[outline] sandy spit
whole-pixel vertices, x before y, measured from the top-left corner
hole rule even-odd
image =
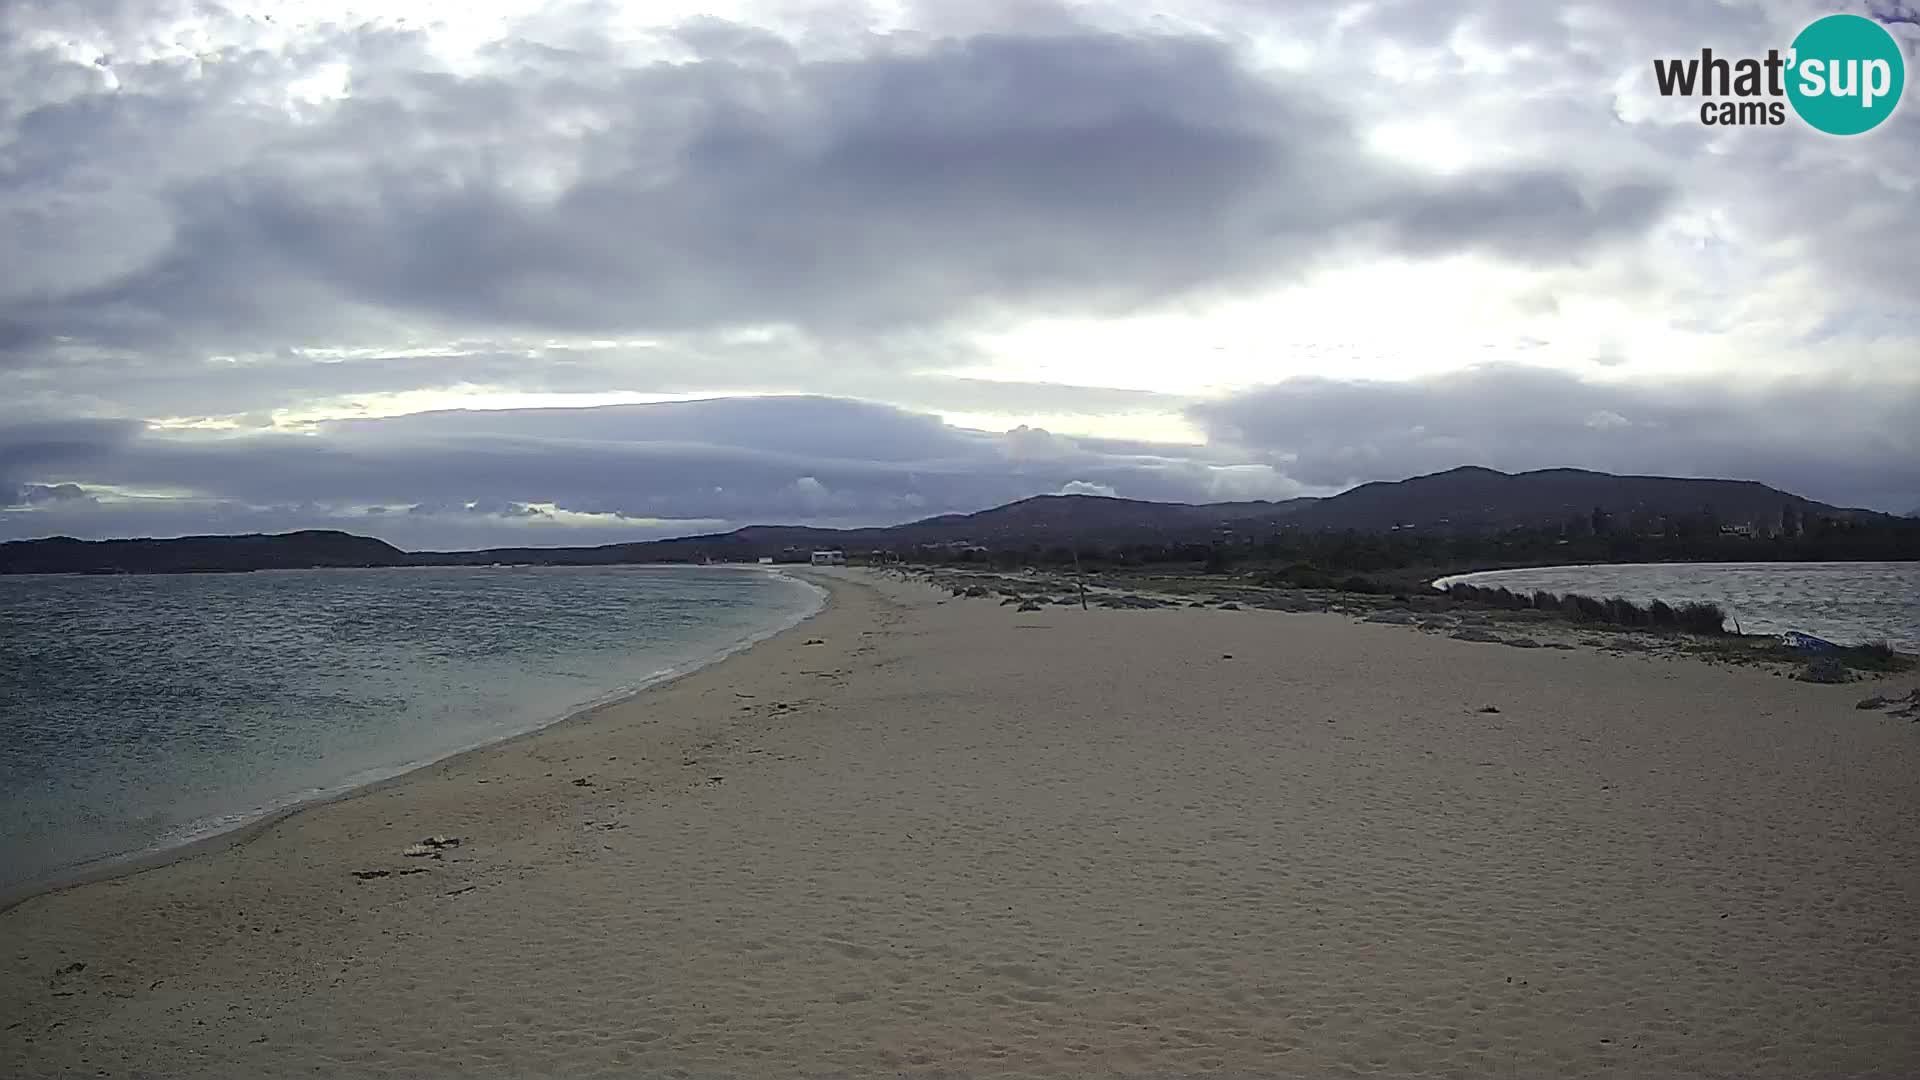
[[[1920,724],[1851,707],[1859,691],[1645,657],[1502,648],[1317,614],[1205,610],[1028,612],[848,570],[821,616],[719,664],[611,707],[273,823],[237,846],[30,900],[0,916],[0,1076],[719,1076],[723,1075],[1913,1076],[1920,1062]]]

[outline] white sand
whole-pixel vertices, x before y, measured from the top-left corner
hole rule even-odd
[[[129,877],[34,899],[0,916],[0,1075],[278,1076],[789,1075],[804,1073],[1737,1076],[1920,1076],[1920,725],[1850,707],[1864,692],[1682,662],[1474,644],[1330,616],[1201,610],[1024,613],[911,585],[843,585],[828,612],[775,640],[630,702],[282,821],[242,844]],[[399,855],[429,833],[465,838],[440,861]]]

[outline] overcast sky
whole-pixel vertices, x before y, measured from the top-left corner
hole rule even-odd
[[[1185,501],[1293,497],[1473,463],[1511,470],[1558,466],[1756,479],[1825,501],[1903,512],[1920,507],[1920,112],[1910,100],[1873,133],[1840,139],[1804,127],[1702,127],[1695,103],[1656,95],[1651,60],[1692,54],[1763,55],[1819,15],[1847,9],[1888,17],[1914,71],[1920,32],[1895,4],[1483,0],[851,3],[709,4],[599,0],[4,0],[0,34],[0,539],[344,528],[414,547],[609,542],[773,522],[883,524],[1063,490]]]

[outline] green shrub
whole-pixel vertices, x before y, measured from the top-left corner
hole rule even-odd
[[[1309,563],[1294,563],[1264,574],[1259,580],[1261,584],[1270,587],[1329,589],[1336,587],[1335,579]]]
[[[1591,596],[1569,593],[1564,598],[1562,606],[1576,617],[1584,621],[1602,622],[1607,621],[1607,606],[1600,600]]]
[[[1726,613],[1715,603],[1691,602],[1682,605],[1675,611],[1676,621],[1681,628],[1694,633],[1711,634],[1725,634]]]
[[[1802,681],[1829,684],[1845,683],[1849,680],[1846,666],[1837,656],[1823,655],[1810,660],[1795,677]]]
[[[1914,667],[1914,660],[1895,651],[1888,641],[1882,641],[1841,648],[1838,656],[1847,667],[1858,670],[1880,672],[1902,672]]]
[[[1648,625],[1650,621],[1647,611],[1628,599],[1613,596],[1605,601],[1606,615],[1608,621],[1621,626],[1641,626]]]

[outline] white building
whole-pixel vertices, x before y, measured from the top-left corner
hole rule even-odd
[[[838,550],[812,551],[810,561],[811,565],[845,565],[846,561],[844,553]]]

